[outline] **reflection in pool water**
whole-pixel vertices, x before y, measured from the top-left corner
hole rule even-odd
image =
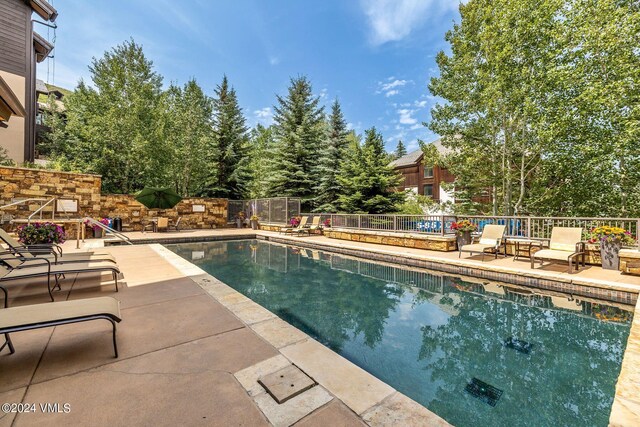
[[[399,267],[318,251],[248,240],[243,241],[179,244],[168,247],[371,373],[457,426],[480,425],[607,425],[617,377],[630,328],[631,312],[625,307],[593,302],[569,300],[566,296],[533,294],[530,290]],[[494,407],[464,391],[474,378],[503,392]]]

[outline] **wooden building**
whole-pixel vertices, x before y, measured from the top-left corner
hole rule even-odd
[[[440,202],[453,201],[453,194],[444,190],[440,184],[453,182],[455,178],[447,169],[436,166],[425,166],[424,158],[424,154],[420,148],[398,159],[394,160],[391,164],[402,176],[403,180],[400,185],[400,189],[413,191],[418,194],[423,195],[430,196],[436,201]],[[439,150],[444,150],[439,140],[432,142]]]
[[[4,148],[11,159],[18,163],[34,160],[36,133],[36,64],[43,61],[53,49],[53,45],[33,30],[34,23],[38,20],[53,23],[57,16],[57,11],[45,0],[0,0],[0,146]]]

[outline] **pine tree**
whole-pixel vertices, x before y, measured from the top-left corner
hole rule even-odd
[[[319,212],[336,212],[339,205],[339,197],[342,193],[342,188],[337,179],[337,177],[340,173],[341,164],[344,160],[348,142],[347,137],[348,134],[346,122],[342,113],[340,105],[336,98],[332,106],[332,111],[328,122],[329,127],[325,143],[323,146],[317,171],[319,183],[315,189],[317,196],[315,200],[316,208],[315,210]]]
[[[394,155],[395,159],[399,159],[407,154],[407,151],[405,146],[401,139],[400,141],[399,139]]]
[[[341,208],[350,213],[368,213],[375,214],[391,212],[397,210],[397,205],[404,200],[404,193],[394,191],[401,179],[397,172],[389,166],[388,157],[384,149],[384,142],[381,134],[374,127],[365,131],[365,142],[361,146],[357,139],[349,145],[350,151],[338,180],[344,188],[344,194],[339,197]]]
[[[250,198],[263,198],[267,196],[265,183],[269,173],[269,166],[265,160],[267,159],[274,146],[274,131],[273,126],[266,127],[259,124],[251,131],[249,140],[250,150],[249,170],[251,171],[251,177],[249,181],[248,192],[247,196]]]
[[[313,195],[317,175],[318,154],[322,143],[324,114],[323,108],[318,106],[319,98],[313,96],[311,82],[305,77],[299,77],[291,80],[286,97],[277,96],[278,105],[274,106],[274,118],[275,146],[270,154],[269,176],[266,182],[268,196],[301,197],[309,202]]]
[[[213,103],[213,119],[214,139],[209,156],[209,165],[211,172],[206,188],[202,193],[209,196],[236,199],[242,199],[245,195],[249,177],[248,165],[249,161],[248,130],[244,116],[238,102],[236,93],[234,88],[229,86],[228,80],[225,74],[221,84],[216,87]]]

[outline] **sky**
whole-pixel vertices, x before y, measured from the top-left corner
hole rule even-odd
[[[249,126],[271,123],[276,94],[284,95],[292,77],[308,76],[327,113],[334,99],[338,98],[349,126],[359,132],[374,126],[383,134],[387,150],[392,151],[400,138],[410,150],[418,148],[418,139],[428,142],[438,137],[421,124],[430,120],[429,110],[439,100],[429,94],[427,86],[430,78],[439,74],[434,56],[441,50],[449,50],[444,35],[459,19],[458,0],[173,0],[48,0],[59,12],[56,32],[36,23],[35,30],[55,43],[54,57],[39,64],[38,77],[50,83],[73,89],[81,78],[90,83],[89,65],[92,59],[130,38],[142,45],[147,58],[153,61],[155,71],[162,75],[164,85],[182,84],[194,77],[209,96],[225,74],[236,90]]]

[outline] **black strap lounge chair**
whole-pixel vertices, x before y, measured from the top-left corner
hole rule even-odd
[[[116,262],[114,257],[110,254],[104,253],[85,252],[70,254],[63,254],[62,249],[59,245],[23,245],[12,237],[4,230],[0,228],[0,238],[8,247],[9,251],[26,258],[32,258],[34,257],[45,258],[55,263],[75,262],[104,261]]]
[[[117,265],[111,262],[79,262],[63,264],[52,264],[49,260],[37,258],[19,258],[8,252],[0,253],[0,282],[29,278],[40,277],[47,277],[47,287],[51,301],[54,301],[52,290],[56,288],[61,289],[57,278],[68,273],[80,273],[111,272],[115,283],[116,292],[118,292],[118,278],[120,271]],[[52,289],[51,282],[51,277],[53,274],[56,284]]]
[[[5,341],[0,348],[0,352],[7,346],[12,354],[16,352],[9,334],[17,332],[68,324],[103,319],[109,321],[112,325],[113,346],[116,359],[118,355],[116,336],[116,323],[121,321],[119,301],[111,297],[103,297],[57,302],[14,307],[10,308],[6,307],[6,289],[0,287],[5,295],[5,308],[0,310],[0,334],[4,334]]]

